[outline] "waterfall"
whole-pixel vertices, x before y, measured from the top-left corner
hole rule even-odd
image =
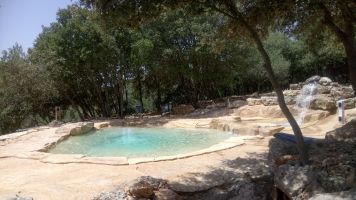
[[[296,104],[297,108],[299,111],[299,113],[296,119],[298,123],[298,124],[302,124],[304,121],[305,116],[310,106],[310,104],[313,99],[313,95],[315,94],[316,84],[317,83],[311,83],[304,85],[296,99]]]

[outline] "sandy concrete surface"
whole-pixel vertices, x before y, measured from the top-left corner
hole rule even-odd
[[[1,155],[20,154],[27,151],[32,152],[47,143],[52,142],[55,138],[50,137],[57,128],[46,128],[44,129],[18,135],[2,140],[0,137],[0,199],[5,199],[19,194],[22,196],[30,196],[37,200],[88,199],[103,191],[109,191],[120,185],[143,175],[147,175],[159,178],[164,178],[170,180],[185,176],[196,176],[197,173],[206,173],[212,170],[225,168],[227,161],[236,161],[235,166],[239,166],[240,162],[245,162],[237,158],[244,158],[249,159],[255,157],[265,157],[268,150],[268,143],[270,136],[264,137],[263,139],[247,140],[244,145],[202,155],[168,161],[153,162],[120,166],[114,166],[102,164],[80,163],[56,164],[42,162],[37,159],[30,159],[23,157],[1,156]],[[322,120],[305,125],[303,129],[304,136],[320,137],[324,137],[325,133],[339,126],[336,115],[332,115]],[[200,122],[199,119],[175,119],[165,121],[167,127],[175,127],[168,123],[181,125],[182,123],[191,124],[204,124],[207,119],[202,118]],[[230,117],[218,118],[221,120],[233,121],[236,117],[232,114]],[[355,116],[356,110],[347,111],[348,116]],[[254,125],[259,121],[253,121]]]

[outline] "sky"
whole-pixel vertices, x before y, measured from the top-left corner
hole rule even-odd
[[[33,47],[33,43],[34,41],[42,30],[42,25],[49,26],[51,22],[56,22],[56,14],[59,8],[64,8],[77,1],[69,0],[0,0],[0,52],[7,49],[12,47],[16,42],[22,46],[25,52],[27,52],[27,49]]]

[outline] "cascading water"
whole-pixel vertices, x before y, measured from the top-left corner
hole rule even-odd
[[[305,116],[310,106],[311,102],[313,99],[313,95],[315,94],[316,84],[317,83],[311,83],[304,85],[296,99],[296,104],[297,108],[299,111],[299,113],[296,120],[297,120],[298,124],[302,124],[304,121]]]

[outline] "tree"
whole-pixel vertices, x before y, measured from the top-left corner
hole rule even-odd
[[[56,90],[53,86],[53,82],[49,78],[48,74],[39,67],[31,64],[23,51],[21,45],[16,44],[7,51],[3,51],[0,63],[0,133],[7,133],[15,130],[19,128],[25,128],[34,125],[39,125],[49,121],[54,118],[50,115],[51,111],[58,101],[58,94]]]
[[[354,89],[356,92],[356,38],[355,34],[356,16],[356,2],[352,0],[319,0],[315,1],[299,0],[293,0],[289,1],[283,1],[280,6],[284,9],[281,12],[284,19],[289,26],[291,30],[306,35],[307,32],[311,32],[311,35],[314,40],[323,35],[325,35],[324,27],[327,27],[332,34],[340,41],[344,48],[347,59],[349,74],[349,78]]]
[[[269,55],[266,50],[261,38],[261,33],[267,34],[270,25],[274,22],[273,12],[269,12],[269,8],[275,8],[277,3],[274,3],[266,1],[235,1],[231,0],[217,1],[204,0],[200,1],[164,1],[160,0],[152,1],[115,1],[93,0],[83,0],[82,2],[87,3],[92,6],[103,16],[108,16],[112,19],[116,19],[117,23],[123,23],[130,24],[147,20],[157,16],[161,13],[167,11],[167,8],[174,8],[183,6],[191,6],[190,9],[197,11],[216,12],[220,13],[230,19],[231,23],[230,27],[236,27],[237,30],[253,42],[263,59],[264,65],[263,65],[269,79],[277,95],[279,105],[290,124],[296,137],[297,144],[302,162],[307,164],[307,154],[301,130],[298,124],[289,110],[284,100],[282,89],[276,77],[272,67],[272,63]]]

